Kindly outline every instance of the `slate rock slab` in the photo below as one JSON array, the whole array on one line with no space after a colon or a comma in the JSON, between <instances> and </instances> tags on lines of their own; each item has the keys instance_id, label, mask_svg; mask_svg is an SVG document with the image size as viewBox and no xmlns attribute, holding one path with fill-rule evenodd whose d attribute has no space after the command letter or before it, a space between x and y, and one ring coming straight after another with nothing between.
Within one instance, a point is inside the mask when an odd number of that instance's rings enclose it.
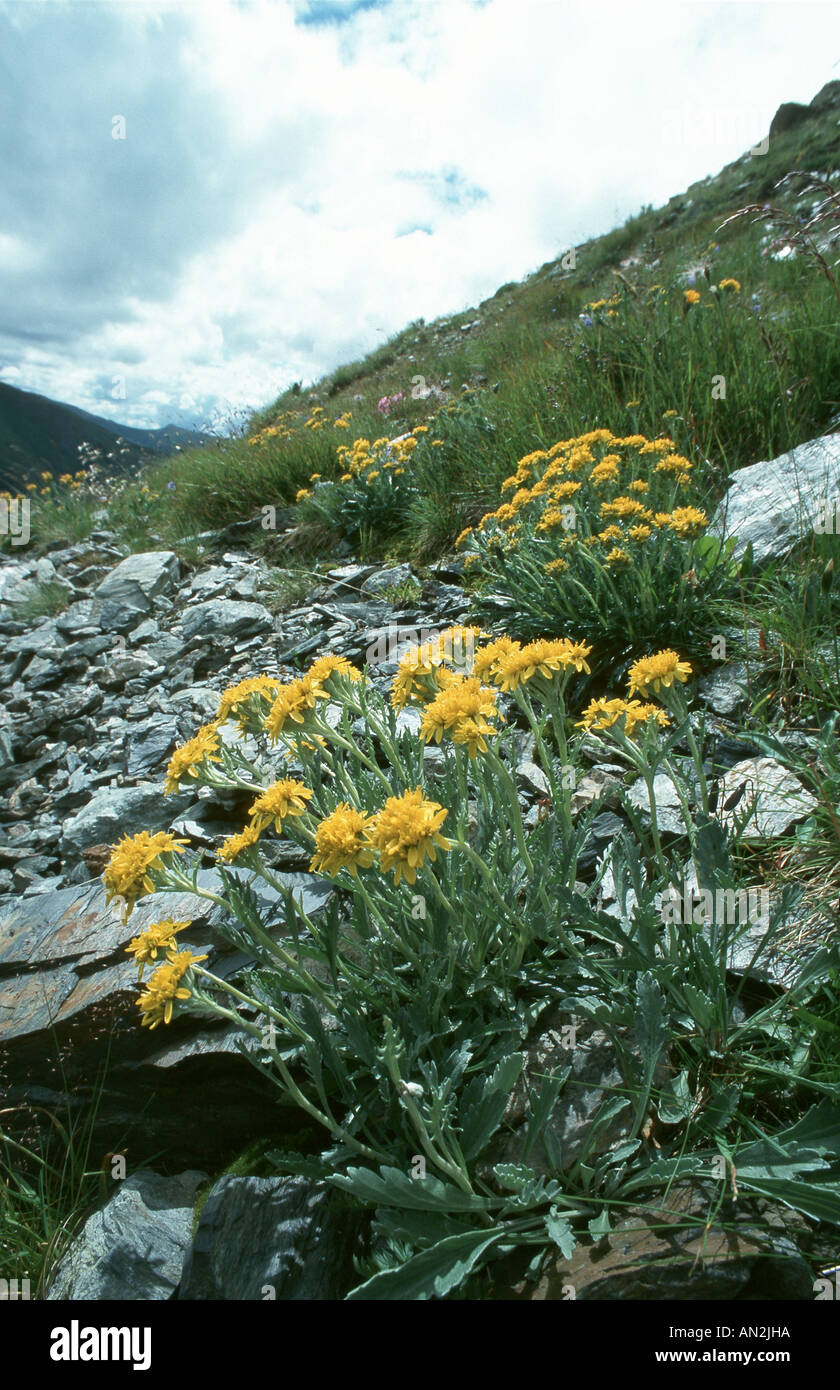
<instances>
[{"instance_id":1,"label":"slate rock slab","mask_svg":"<svg viewBox=\"0 0 840 1390\"><path fill-rule=\"evenodd\" d=\"M152 608L154 597L171 592L178 578L180 566L177 556L170 551L140 553L129 555L102 580L95 592L97 598L118 605L123 605L141 612L147 612Z\"/></svg>"},{"instance_id":2,"label":"slate rock slab","mask_svg":"<svg viewBox=\"0 0 840 1390\"><path fill-rule=\"evenodd\" d=\"M126 834L133 834L142 830L155 831L168 828L186 808L193 798L189 793L165 796L163 782L127 787L106 787L96 792L87 804L63 825L62 848L65 854L78 854L91 845L103 843L114 844Z\"/></svg>"},{"instance_id":3,"label":"slate rock slab","mask_svg":"<svg viewBox=\"0 0 840 1390\"><path fill-rule=\"evenodd\" d=\"M265 1179L225 1176L214 1186L205 1204L185 1263L178 1295L178 1300L340 1300L354 1283L352 1256L361 1228L362 1215L344 1205L329 1185L294 1176Z\"/></svg>"},{"instance_id":4,"label":"slate rock slab","mask_svg":"<svg viewBox=\"0 0 840 1390\"><path fill-rule=\"evenodd\" d=\"M817 805L817 799L806 790L795 775L771 757L742 760L729 769L720 781L718 795L718 816L725 826L731 827L736 818L740 821L748 816L742 834L745 839L771 838L783 835L796 822L805 818Z\"/></svg>"},{"instance_id":5,"label":"slate rock slab","mask_svg":"<svg viewBox=\"0 0 840 1390\"><path fill-rule=\"evenodd\" d=\"M59 1263L46 1294L47 1300L169 1300L179 1281L186 1252L190 1244L196 1190L208 1174L194 1170L167 1178L142 1168L126 1178L103 1208L90 1216Z\"/></svg>"},{"instance_id":6,"label":"slate rock slab","mask_svg":"<svg viewBox=\"0 0 840 1390\"><path fill-rule=\"evenodd\" d=\"M239 637L266 632L273 627L273 619L268 610L261 604L220 598L214 598L196 604L185 610L182 620L182 630L185 638L221 636L226 637Z\"/></svg>"},{"instance_id":7,"label":"slate rock slab","mask_svg":"<svg viewBox=\"0 0 840 1390\"><path fill-rule=\"evenodd\" d=\"M759 564L785 555L801 540L811 535L823 516L824 505L840 501L840 433L807 442L772 460L759 462L735 471L730 478L728 490L710 526L710 534L738 537L733 555L741 559L748 544L752 544L754 561Z\"/></svg>"}]
</instances>

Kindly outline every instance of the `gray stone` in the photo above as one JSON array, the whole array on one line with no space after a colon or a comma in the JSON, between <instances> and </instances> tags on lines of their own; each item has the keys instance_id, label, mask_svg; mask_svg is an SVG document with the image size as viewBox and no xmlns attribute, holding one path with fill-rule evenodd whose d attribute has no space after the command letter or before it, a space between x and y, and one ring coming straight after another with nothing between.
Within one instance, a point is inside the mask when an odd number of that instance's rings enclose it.
<instances>
[{"instance_id":1,"label":"gray stone","mask_svg":"<svg viewBox=\"0 0 840 1390\"><path fill-rule=\"evenodd\" d=\"M151 610L155 596L171 592L178 577L180 568L177 556L170 550L129 555L106 576L96 589L96 598L116 606L114 611L123 610L145 613Z\"/></svg>"},{"instance_id":2,"label":"gray stone","mask_svg":"<svg viewBox=\"0 0 840 1390\"><path fill-rule=\"evenodd\" d=\"M126 744L126 773L132 777L139 777L160 768L174 747L178 739L178 727L174 717L158 716L145 721L137 731L129 735Z\"/></svg>"},{"instance_id":3,"label":"gray stone","mask_svg":"<svg viewBox=\"0 0 840 1390\"><path fill-rule=\"evenodd\" d=\"M658 827L661 833L680 835L686 833L686 829L682 814L678 792L672 780L665 774L656 774L653 785ZM650 813L650 801L644 780L640 778L630 788L628 798L631 804L649 817Z\"/></svg>"},{"instance_id":4,"label":"gray stone","mask_svg":"<svg viewBox=\"0 0 840 1390\"><path fill-rule=\"evenodd\" d=\"M122 1181L117 1190L103 1208L91 1215L58 1264L45 1297L49 1300L168 1300L179 1283L185 1255L192 1236L193 1210L197 1188L208 1175L197 1170L166 1178L142 1168Z\"/></svg>"},{"instance_id":5,"label":"gray stone","mask_svg":"<svg viewBox=\"0 0 840 1390\"><path fill-rule=\"evenodd\" d=\"M142 830L154 831L167 828L187 806L191 798L177 795L165 797L163 783L148 783L133 787L108 787L96 792L88 804L63 826L62 847L65 853L77 853L94 844L114 843L124 835L136 833Z\"/></svg>"},{"instance_id":6,"label":"gray stone","mask_svg":"<svg viewBox=\"0 0 840 1390\"><path fill-rule=\"evenodd\" d=\"M225 1176L214 1186L203 1207L195 1235L185 1261L178 1296L179 1300L264 1300L267 1296L284 1301L316 1301L341 1299L355 1281L351 1259L361 1225L361 1214L342 1203L330 1186L300 1177L255 1178Z\"/></svg>"},{"instance_id":7,"label":"gray stone","mask_svg":"<svg viewBox=\"0 0 840 1390\"><path fill-rule=\"evenodd\" d=\"M826 503L831 510L840 498L840 433L807 442L772 460L759 462L736 471L731 475L728 490L709 528L711 535L737 536L734 555L741 558L748 544L752 544L754 561L759 564L785 555L800 541L813 535L816 526L821 525Z\"/></svg>"},{"instance_id":8,"label":"gray stone","mask_svg":"<svg viewBox=\"0 0 840 1390\"><path fill-rule=\"evenodd\" d=\"M532 761L525 760L519 763L516 768L516 779L519 790L524 792L531 797L545 797L549 795L550 787L546 775L540 767Z\"/></svg>"},{"instance_id":9,"label":"gray stone","mask_svg":"<svg viewBox=\"0 0 840 1390\"><path fill-rule=\"evenodd\" d=\"M182 628L185 638L192 639L196 637L240 636L269 631L273 625L272 617L268 610L261 604L224 599L211 599L186 609L182 619Z\"/></svg>"},{"instance_id":10,"label":"gray stone","mask_svg":"<svg viewBox=\"0 0 840 1390\"><path fill-rule=\"evenodd\" d=\"M375 597L385 590L405 582L413 577L411 567L407 564L400 564L389 568L379 570L362 582L360 589L363 594Z\"/></svg>"},{"instance_id":11,"label":"gray stone","mask_svg":"<svg viewBox=\"0 0 840 1390\"><path fill-rule=\"evenodd\" d=\"M700 699L719 715L730 716L747 701L749 686L749 669L746 663L738 662L729 664L703 677L698 684L698 694Z\"/></svg>"},{"instance_id":12,"label":"gray stone","mask_svg":"<svg viewBox=\"0 0 840 1390\"><path fill-rule=\"evenodd\" d=\"M740 833L745 840L780 837L796 822L805 818L817 805L817 799L805 789L797 777L772 758L762 757L738 762L728 770L718 784L717 816L727 828L733 828L736 822L747 820Z\"/></svg>"}]
</instances>

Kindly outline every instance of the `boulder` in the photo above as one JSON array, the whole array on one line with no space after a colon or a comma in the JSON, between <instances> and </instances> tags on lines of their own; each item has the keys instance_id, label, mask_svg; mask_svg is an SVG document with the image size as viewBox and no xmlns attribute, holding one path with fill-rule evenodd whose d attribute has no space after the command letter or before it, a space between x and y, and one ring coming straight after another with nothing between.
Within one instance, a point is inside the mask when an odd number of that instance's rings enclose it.
<instances>
[{"instance_id":1,"label":"boulder","mask_svg":"<svg viewBox=\"0 0 840 1390\"><path fill-rule=\"evenodd\" d=\"M262 604L216 598L192 605L184 612L182 623L183 635L188 639L217 636L238 637L266 632L272 628L273 620L269 611Z\"/></svg>"},{"instance_id":2,"label":"boulder","mask_svg":"<svg viewBox=\"0 0 840 1390\"><path fill-rule=\"evenodd\" d=\"M178 1285L185 1255L191 1240L196 1190L208 1174L192 1170L167 1178L141 1168L121 1182L117 1190L102 1209L92 1214L59 1262L45 1296L47 1300L168 1300Z\"/></svg>"},{"instance_id":3,"label":"boulder","mask_svg":"<svg viewBox=\"0 0 840 1390\"><path fill-rule=\"evenodd\" d=\"M316 1301L341 1299L354 1282L352 1259L363 1216L348 1206L330 1186L300 1177L257 1178L225 1176L215 1185L204 1204L196 1232L185 1262L178 1296L179 1300L253 1300Z\"/></svg>"},{"instance_id":4,"label":"boulder","mask_svg":"<svg viewBox=\"0 0 840 1390\"><path fill-rule=\"evenodd\" d=\"M136 553L128 556L101 581L95 592L97 599L144 613L152 609L154 597L171 592L178 578L180 567L177 556L171 551Z\"/></svg>"},{"instance_id":5,"label":"boulder","mask_svg":"<svg viewBox=\"0 0 840 1390\"><path fill-rule=\"evenodd\" d=\"M711 523L710 535L738 538L733 555L741 559L748 545L752 544L754 563L760 564L786 555L796 545L825 523L826 506L833 521L834 506L840 499L840 433L807 442L769 461L761 461L736 471L731 475L727 492Z\"/></svg>"}]
</instances>

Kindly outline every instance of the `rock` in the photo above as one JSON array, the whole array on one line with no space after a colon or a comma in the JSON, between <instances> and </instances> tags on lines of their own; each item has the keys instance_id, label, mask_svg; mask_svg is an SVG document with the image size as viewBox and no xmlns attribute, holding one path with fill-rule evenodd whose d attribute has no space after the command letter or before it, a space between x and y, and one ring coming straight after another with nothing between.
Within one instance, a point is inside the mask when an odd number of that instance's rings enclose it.
<instances>
[{"instance_id":1,"label":"rock","mask_svg":"<svg viewBox=\"0 0 840 1390\"><path fill-rule=\"evenodd\" d=\"M135 787L108 787L96 792L85 807L64 824L62 846L65 853L79 853L87 847L103 842L114 843L126 834L133 834L143 830L154 831L168 828L193 798L187 794L165 796L163 783L146 783Z\"/></svg>"},{"instance_id":2,"label":"rock","mask_svg":"<svg viewBox=\"0 0 840 1390\"><path fill-rule=\"evenodd\" d=\"M519 790L524 792L530 797L547 797L550 793L550 787L546 775L540 767L532 761L524 760L519 763L516 768L516 780Z\"/></svg>"},{"instance_id":3,"label":"rock","mask_svg":"<svg viewBox=\"0 0 840 1390\"><path fill-rule=\"evenodd\" d=\"M261 604L224 599L209 599L185 610L182 620L182 628L185 638L224 636L229 637L239 637L269 631L273 626L273 620L269 611Z\"/></svg>"},{"instance_id":4,"label":"rock","mask_svg":"<svg viewBox=\"0 0 840 1390\"><path fill-rule=\"evenodd\" d=\"M197 1188L208 1175L202 1171L190 1171L166 1178L141 1168L123 1180L104 1207L90 1216L59 1262L46 1293L47 1300L168 1300L179 1284L185 1255L192 1236L193 1212Z\"/></svg>"},{"instance_id":5,"label":"rock","mask_svg":"<svg viewBox=\"0 0 840 1390\"><path fill-rule=\"evenodd\" d=\"M698 682L698 694L700 699L719 715L728 717L747 702L749 688L749 668L745 662L731 663L704 677Z\"/></svg>"},{"instance_id":6,"label":"rock","mask_svg":"<svg viewBox=\"0 0 840 1390\"><path fill-rule=\"evenodd\" d=\"M760 462L735 471L730 478L728 490L709 528L711 535L737 536L734 556L741 559L748 544L752 544L754 561L759 564L785 555L801 540L811 535L824 518L826 503L831 510L840 495L840 433L807 442L772 460Z\"/></svg>"},{"instance_id":7,"label":"rock","mask_svg":"<svg viewBox=\"0 0 840 1390\"><path fill-rule=\"evenodd\" d=\"M538 1282L496 1288L494 1299L604 1301L813 1301L813 1275L787 1231L800 1229L802 1221L788 1212L783 1218L771 1208L767 1216L758 1203L750 1203L751 1211L737 1212L727 1221L716 1219L719 1204L709 1184L680 1184L659 1202L629 1209L605 1239L580 1243L569 1260L558 1254L543 1269Z\"/></svg>"},{"instance_id":8,"label":"rock","mask_svg":"<svg viewBox=\"0 0 840 1390\"><path fill-rule=\"evenodd\" d=\"M658 827L661 834L681 835L687 833L682 814L678 792L672 780L665 774L656 774L653 785ZM650 811L650 802L646 785L643 779L639 778L631 787L628 796L629 801L649 819Z\"/></svg>"},{"instance_id":9,"label":"rock","mask_svg":"<svg viewBox=\"0 0 840 1390\"><path fill-rule=\"evenodd\" d=\"M780 135L796 127L813 116L813 110L808 106L793 102L781 103L771 122L769 133L771 139Z\"/></svg>"},{"instance_id":10,"label":"rock","mask_svg":"<svg viewBox=\"0 0 840 1390\"><path fill-rule=\"evenodd\" d=\"M745 840L777 837L784 834L796 822L805 818L817 805L817 799L806 790L796 776L771 757L742 760L728 770L718 784L717 816L727 828L746 819L746 823L740 833Z\"/></svg>"},{"instance_id":11,"label":"rock","mask_svg":"<svg viewBox=\"0 0 840 1390\"><path fill-rule=\"evenodd\" d=\"M374 597L388 589L404 583L413 578L411 567L407 564L400 564L393 567L379 570L364 581L360 587L362 593Z\"/></svg>"},{"instance_id":12,"label":"rock","mask_svg":"<svg viewBox=\"0 0 840 1390\"><path fill-rule=\"evenodd\" d=\"M96 598L114 606L114 612L132 610L136 613L145 613L151 611L155 596L171 592L179 575L180 565L177 556L172 551L131 554L112 570L98 586L95 592Z\"/></svg>"},{"instance_id":13,"label":"rock","mask_svg":"<svg viewBox=\"0 0 840 1390\"><path fill-rule=\"evenodd\" d=\"M196 1233L185 1261L178 1300L254 1300L315 1301L341 1299L354 1282L352 1258L363 1216L342 1202L330 1186L300 1177L255 1178L225 1176L217 1183L204 1203Z\"/></svg>"}]
</instances>

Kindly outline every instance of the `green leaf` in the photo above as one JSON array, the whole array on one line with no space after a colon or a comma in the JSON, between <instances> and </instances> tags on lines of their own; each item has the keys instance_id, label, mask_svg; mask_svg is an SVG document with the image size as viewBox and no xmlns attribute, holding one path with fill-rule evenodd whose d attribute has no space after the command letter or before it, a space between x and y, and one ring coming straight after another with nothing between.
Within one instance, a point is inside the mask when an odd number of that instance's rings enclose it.
<instances>
[{"instance_id":1,"label":"green leaf","mask_svg":"<svg viewBox=\"0 0 840 1390\"><path fill-rule=\"evenodd\" d=\"M481 1262L493 1245L511 1234L506 1226L499 1226L446 1237L428 1250L416 1254L397 1270L382 1271L347 1294L347 1301L374 1300L380 1301L413 1300L423 1301L433 1297L442 1298L459 1286Z\"/></svg>"},{"instance_id":2,"label":"green leaf","mask_svg":"<svg viewBox=\"0 0 840 1390\"><path fill-rule=\"evenodd\" d=\"M588 1228L593 1240L598 1241L609 1235L612 1229L610 1221L608 1206L604 1206L599 1215L588 1222Z\"/></svg>"},{"instance_id":3,"label":"green leaf","mask_svg":"<svg viewBox=\"0 0 840 1390\"><path fill-rule=\"evenodd\" d=\"M387 1167L383 1165L377 1174L368 1169L352 1168L342 1175L334 1175L329 1179L334 1185L358 1197L369 1205L376 1207L396 1206L414 1210L435 1211L474 1212L486 1210L493 1205L489 1200L467 1193L428 1174L423 1179L413 1179L401 1169Z\"/></svg>"},{"instance_id":4,"label":"green leaf","mask_svg":"<svg viewBox=\"0 0 840 1390\"><path fill-rule=\"evenodd\" d=\"M706 1033L712 1026L716 1017L716 1012L712 1000L698 988L691 984L686 983L683 987L683 992L692 1017L700 1030Z\"/></svg>"},{"instance_id":5,"label":"green leaf","mask_svg":"<svg viewBox=\"0 0 840 1390\"><path fill-rule=\"evenodd\" d=\"M501 1060L489 1076L476 1076L464 1089L460 1110L461 1130L461 1147L465 1160L469 1161L477 1156L500 1125L512 1090L520 1074L523 1063L522 1053L515 1052Z\"/></svg>"},{"instance_id":6,"label":"green leaf","mask_svg":"<svg viewBox=\"0 0 840 1390\"><path fill-rule=\"evenodd\" d=\"M577 1243L567 1218L558 1214L557 1209L553 1206L546 1217L546 1230L549 1237L558 1247L566 1259L571 1258Z\"/></svg>"},{"instance_id":7,"label":"green leaf","mask_svg":"<svg viewBox=\"0 0 840 1390\"><path fill-rule=\"evenodd\" d=\"M688 1072L684 1070L678 1076L669 1079L659 1094L657 1105L659 1119L666 1124L676 1124L688 1117L692 1110L694 1102L688 1083Z\"/></svg>"}]
</instances>

